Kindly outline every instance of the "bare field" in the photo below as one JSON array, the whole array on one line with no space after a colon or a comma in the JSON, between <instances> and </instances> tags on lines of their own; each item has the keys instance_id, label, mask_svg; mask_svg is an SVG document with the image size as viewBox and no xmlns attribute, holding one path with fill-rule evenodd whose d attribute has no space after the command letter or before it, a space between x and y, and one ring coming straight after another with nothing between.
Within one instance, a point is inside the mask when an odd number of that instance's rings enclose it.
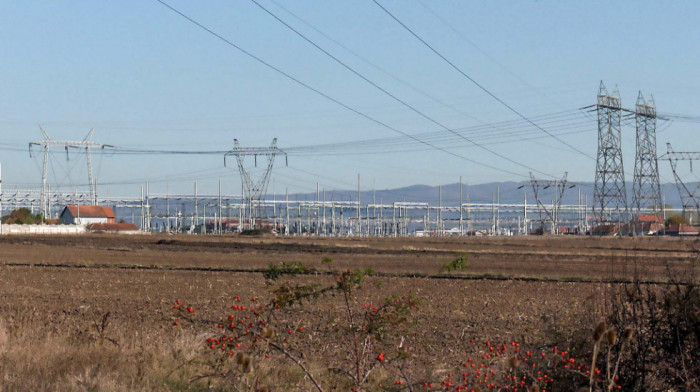
<instances>
[{"instance_id":1,"label":"bare field","mask_svg":"<svg viewBox=\"0 0 700 392\"><path fill-rule=\"evenodd\" d=\"M561 237L464 238L368 238L364 239L256 237L130 236L48 236L10 237L0 238L0 261L4 264L36 264L70 266L126 267L131 266L172 268L250 270L264 268L271 263L296 261L313 265L325 257L332 257L341 268L372 268L383 273L432 275L440 273L440 267L462 253L467 255L471 268L462 274L479 277L485 275L512 278L597 280L630 278L634 273L647 280L663 280L667 268L682 266L692 259L699 245L697 240L678 238L595 238Z\"/></svg>"},{"instance_id":2,"label":"bare field","mask_svg":"<svg viewBox=\"0 0 700 392\"><path fill-rule=\"evenodd\" d=\"M173 376L181 360L175 346L201 350L194 340L209 327L206 323L189 325L173 344L172 305L176 298L195 307L204 319L217 320L226 310L235 296L271 298L270 289L259 270L272 263L297 261L319 269L322 257L333 257L337 269L373 267L380 275L367 279L357 297L376 302L388 296L411 293L422 301L416 315L415 326L408 341L423 369L436 373L459 361L467 352L462 342L471 336L501 341L517 340L538 345L562 343L575 330L590 328L606 311L606 292L615 284L603 281L631 279L635 272L645 280L665 281L668 269L682 274L696 257L697 242L675 238L529 238L365 239L250 237L138 236L95 236L35 237L0 237L0 390L91 390L82 387L95 384L98 390L152 390L189 389L185 375ZM326 321L342 311L330 302L320 302L285 313L289 320L305 320L309 328L333 339ZM441 279L447 275L440 267L461 254L466 254L470 269L451 274L469 279ZM119 345L106 344L98 337L94 326L107 311L111 322L105 334ZM293 278L299 283L322 282L329 277L312 275ZM324 356L323 347L307 346L309 358Z\"/></svg>"}]
</instances>

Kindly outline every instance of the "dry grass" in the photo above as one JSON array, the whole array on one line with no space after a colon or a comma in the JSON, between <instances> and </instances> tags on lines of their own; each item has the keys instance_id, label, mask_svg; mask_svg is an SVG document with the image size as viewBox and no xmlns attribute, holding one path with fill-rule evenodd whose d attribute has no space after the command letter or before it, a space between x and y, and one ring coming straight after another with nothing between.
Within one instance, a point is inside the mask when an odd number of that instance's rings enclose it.
<instances>
[{"instance_id":1,"label":"dry grass","mask_svg":"<svg viewBox=\"0 0 700 392\"><path fill-rule=\"evenodd\" d=\"M270 298L269 289L260 273L162 269L144 270L113 268L117 265L157 265L161 267L191 267L260 268L277 261L300 261L318 268L324 255L333 257L338 268L374 268L380 271L439 274L441 266L466 252L471 269L465 273L535 277L574 277L582 279L632 275L632 265L626 272L619 258L643 252L637 267L661 277L667 261L685 262L693 246L692 242L660 239L643 241L571 239L560 240L456 239L367 239L194 238L175 237L176 242L157 243L173 237L98 237L5 237L0 240L0 371L0 391L103 391L228 390L224 382L190 381L208 368L192 361L205 355L204 335L213 331L212 323L187 324L180 333L172 326L171 303L178 298L194 306L202 319L219 320L236 296ZM584 343L573 337L589 334L591 323L604 317L608 284L598 283L498 280L453 280L399 277L380 277L368 279L357 294L360 300L379 302L390 295L412 293L421 300L412 334L406 338L413 355L409 361L416 374L438 377L471 354L464 341L473 337L508 342L513 339L536 346L557 345L584 353ZM303 322L310 337L304 347L305 359L313 371L332 381L333 376L323 372L329 358L343 360L343 352L337 342L341 337L328 321L342 317L341 308L329 299L284 312L285 319ZM298 369L288 365L261 369L273 390L290 390L278 382L285 379L298 390L309 390L310 385ZM107 311L112 315L103 335L94 326ZM328 278L323 276L295 277L299 284L318 283ZM7 263L57 263L66 267L11 266ZM78 265L99 265L103 268L74 268Z\"/></svg>"}]
</instances>

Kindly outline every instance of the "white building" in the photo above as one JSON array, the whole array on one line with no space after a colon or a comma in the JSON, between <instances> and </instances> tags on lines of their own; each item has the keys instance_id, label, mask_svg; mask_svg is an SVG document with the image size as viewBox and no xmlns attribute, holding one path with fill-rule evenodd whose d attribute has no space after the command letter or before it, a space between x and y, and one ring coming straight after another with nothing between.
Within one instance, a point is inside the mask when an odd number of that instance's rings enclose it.
<instances>
[{"instance_id":1,"label":"white building","mask_svg":"<svg viewBox=\"0 0 700 392\"><path fill-rule=\"evenodd\" d=\"M67 205L61 213L60 218L63 224L85 225L86 226L95 223L115 223L115 215L113 211L110 207L95 205Z\"/></svg>"}]
</instances>

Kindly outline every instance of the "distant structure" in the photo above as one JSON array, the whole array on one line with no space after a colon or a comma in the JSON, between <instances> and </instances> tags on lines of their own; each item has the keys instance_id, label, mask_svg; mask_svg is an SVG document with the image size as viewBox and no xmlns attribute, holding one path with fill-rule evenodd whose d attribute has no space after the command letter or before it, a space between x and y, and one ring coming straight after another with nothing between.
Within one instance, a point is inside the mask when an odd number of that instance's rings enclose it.
<instances>
[{"instance_id":1,"label":"distant structure","mask_svg":"<svg viewBox=\"0 0 700 392\"><path fill-rule=\"evenodd\" d=\"M647 102L640 91L637 99L635 112L636 128L636 149L633 188L633 194L632 207L635 213L634 222L644 212L648 212L654 215L663 214L663 206L661 197L656 144L656 126L657 120L655 104L652 96Z\"/></svg>"},{"instance_id":2,"label":"distant structure","mask_svg":"<svg viewBox=\"0 0 700 392\"><path fill-rule=\"evenodd\" d=\"M61 223L72 225L89 225L97 223L115 223L115 214L110 207L95 205L67 205L60 214Z\"/></svg>"},{"instance_id":3,"label":"distant structure","mask_svg":"<svg viewBox=\"0 0 700 392\"><path fill-rule=\"evenodd\" d=\"M255 219L260 215L258 209L266 193L275 158L278 155L284 155L286 160L287 156L285 152L281 150L277 147L277 138L274 138L269 147L241 147L237 139L234 139L234 148L224 155L224 164L226 167L226 157L233 155L236 159L243 186L244 202L247 212L247 218L251 228L255 228ZM254 166L257 167L257 156L263 156L267 157L267 166L257 181L252 180L250 171L245 168L244 163L245 156L254 156Z\"/></svg>"},{"instance_id":4,"label":"distant structure","mask_svg":"<svg viewBox=\"0 0 700 392\"><path fill-rule=\"evenodd\" d=\"M29 143L29 153L31 158L31 150L34 145L43 147L43 164L42 175L41 198L41 212L44 217L48 217L47 213L49 209L47 194L47 178L49 155L50 147L61 147L65 149L67 160L69 148L82 149L86 150L86 155L88 174L88 181L90 193L91 203L97 204L97 195L96 184L93 177L90 152L92 148L98 148L113 147L109 145L93 142L90 140L94 132L94 128L90 130L86 137L81 141L60 141L52 140L43 128L40 125L39 127L45 139Z\"/></svg>"},{"instance_id":5,"label":"distant structure","mask_svg":"<svg viewBox=\"0 0 700 392\"><path fill-rule=\"evenodd\" d=\"M537 203L540 223L540 229L544 235L544 224L549 221L552 225L551 230L551 234L557 234L559 218L559 213L562 204L564 192L567 188L572 188L576 185L569 185L567 182L568 173L564 173L561 179L547 180L536 179L530 172L531 186ZM542 191L551 188L554 190L554 197L549 208L542 201ZM543 212L545 215L543 218Z\"/></svg>"},{"instance_id":6,"label":"distant structure","mask_svg":"<svg viewBox=\"0 0 700 392\"><path fill-rule=\"evenodd\" d=\"M683 208L683 214L690 220L691 224L697 224L700 217L700 184L693 186L684 182L678 172L678 161L689 161L690 167L692 172L692 161L700 161L700 152L680 152L674 151L670 143L667 143L667 153L661 158L666 158L670 163L681 200Z\"/></svg>"},{"instance_id":7,"label":"distant structure","mask_svg":"<svg viewBox=\"0 0 700 392\"><path fill-rule=\"evenodd\" d=\"M594 191L593 212L598 223L613 222L619 223L627 221L628 206L621 147L621 99L617 89L610 95L601 80L598 94L596 107L598 123L598 148Z\"/></svg>"}]
</instances>

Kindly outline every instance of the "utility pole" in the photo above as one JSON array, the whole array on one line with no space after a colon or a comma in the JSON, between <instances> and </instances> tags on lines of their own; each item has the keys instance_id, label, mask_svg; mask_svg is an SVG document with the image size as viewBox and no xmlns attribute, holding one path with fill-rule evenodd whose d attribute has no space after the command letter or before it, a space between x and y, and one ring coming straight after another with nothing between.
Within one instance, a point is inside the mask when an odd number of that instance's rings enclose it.
<instances>
[{"instance_id":1,"label":"utility pole","mask_svg":"<svg viewBox=\"0 0 700 392\"><path fill-rule=\"evenodd\" d=\"M286 187L285 190L285 212L286 216L285 231L285 235L289 235L290 231L289 226L289 198L288 187Z\"/></svg>"},{"instance_id":2,"label":"utility pole","mask_svg":"<svg viewBox=\"0 0 700 392\"><path fill-rule=\"evenodd\" d=\"M579 235L583 229L582 209L581 205L582 201L581 193L581 189L579 186L578 193L578 204L577 208L578 218L578 223Z\"/></svg>"},{"instance_id":3,"label":"utility pole","mask_svg":"<svg viewBox=\"0 0 700 392\"><path fill-rule=\"evenodd\" d=\"M141 190L140 205L141 216L140 223L141 228L140 226L141 231L145 231L144 227L145 225L145 221L144 223L145 218L144 211L144 189L141 185L140 192ZM78 216L79 214L79 203L78 205Z\"/></svg>"},{"instance_id":4,"label":"utility pole","mask_svg":"<svg viewBox=\"0 0 700 392\"><path fill-rule=\"evenodd\" d=\"M460 195L459 214L459 218L460 236L464 236L463 215L463 191L462 180L462 176L460 176Z\"/></svg>"},{"instance_id":5,"label":"utility pole","mask_svg":"<svg viewBox=\"0 0 700 392\"><path fill-rule=\"evenodd\" d=\"M198 223L198 185L196 180L194 183L194 215L192 225L194 227L196 227Z\"/></svg>"},{"instance_id":6,"label":"utility pole","mask_svg":"<svg viewBox=\"0 0 700 392\"><path fill-rule=\"evenodd\" d=\"M169 181L166 181L166 211L167 227L167 231L169 234L171 228L170 211L169 189Z\"/></svg>"},{"instance_id":7,"label":"utility pole","mask_svg":"<svg viewBox=\"0 0 700 392\"><path fill-rule=\"evenodd\" d=\"M325 187L322 192L323 196L323 202L322 206L323 210L323 216L322 220L323 228L323 236L327 236L327 232L326 215L326 198Z\"/></svg>"},{"instance_id":8,"label":"utility pole","mask_svg":"<svg viewBox=\"0 0 700 392\"><path fill-rule=\"evenodd\" d=\"M372 234L374 235L378 234L376 232L376 181L377 180L373 181L373 209L372 216L373 220L372 225Z\"/></svg>"},{"instance_id":9,"label":"utility pole","mask_svg":"<svg viewBox=\"0 0 700 392\"><path fill-rule=\"evenodd\" d=\"M466 216L467 222L467 232L471 232L473 228L472 224L471 213L471 207L469 191L469 185L467 185L467 212Z\"/></svg>"},{"instance_id":10,"label":"utility pole","mask_svg":"<svg viewBox=\"0 0 700 392\"><path fill-rule=\"evenodd\" d=\"M524 215L523 219L524 227L524 235L527 236L528 234L528 227L527 208L527 193L528 192L524 191Z\"/></svg>"},{"instance_id":11,"label":"utility pole","mask_svg":"<svg viewBox=\"0 0 700 392\"><path fill-rule=\"evenodd\" d=\"M439 185L439 205L437 217L436 217L438 229L438 236L442 237L443 233L442 220L442 187L443 186Z\"/></svg>"},{"instance_id":12,"label":"utility pole","mask_svg":"<svg viewBox=\"0 0 700 392\"><path fill-rule=\"evenodd\" d=\"M491 212L492 218L491 231L491 235L495 235L496 225L495 206L495 195L492 191L492 197Z\"/></svg>"},{"instance_id":13,"label":"utility pole","mask_svg":"<svg viewBox=\"0 0 700 392\"><path fill-rule=\"evenodd\" d=\"M145 219L144 224L146 229L145 231L150 233L151 217L150 207L149 194L150 191L149 186L149 181L146 181L145 207Z\"/></svg>"},{"instance_id":14,"label":"utility pole","mask_svg":"<svg viewBox=\"0 0 700 392\"><path fill-rule=\"evenodd\" d=\"M500 229L500 186L497 186L497 202L496 209L497 207L496 214L496 230L497 236Z\"/></svg>"},{"instance_id":15,"label":"utility pole","mask_svg":"<svg viewBox=\"0 0 700 392\"><path fill-rule=\"evenodd\" d=\"M361 236L362 234L361 229L362 231L361 220L361 206L360 208L361 202L361 184L360 173L358 173L358 183L357 204L357 216L358 224L357 235Z\"/></svg>"},{"instance_id":16,"label":"utility pole","mask_svg":"<svg viewBox=\"0 0 700 392\"><path fill-rule=\"evenodd\" d=\"M238 230L239 232L243 231L243 220L247 219L245 216L246 212L246 208L244 188L244 184L242 182L241 184L241 202L238 209L239 211L239 217Z\"/></svg>"}]
</instances>

